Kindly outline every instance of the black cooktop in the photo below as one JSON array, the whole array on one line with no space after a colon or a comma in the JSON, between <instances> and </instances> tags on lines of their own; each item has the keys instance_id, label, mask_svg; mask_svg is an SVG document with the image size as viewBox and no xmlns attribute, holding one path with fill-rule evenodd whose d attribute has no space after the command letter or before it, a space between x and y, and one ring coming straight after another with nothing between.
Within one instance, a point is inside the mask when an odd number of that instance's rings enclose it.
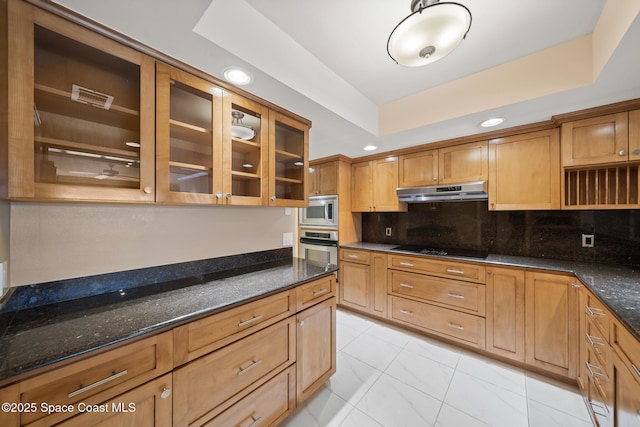
<instances>
[{"instance_id":1,"label":"black cooktop","mask_svg":"<svg viewBox=\"0 0 640 427\"><path fill-rule=\"evenodd\" d=\"M426 255L444 256L465 257L484 259L489 255L486 251L479 249L449 248L437 248L421 245L404 245L396 247L390 249L394 251L409 252Z\"/></svg>"}]
</instances>

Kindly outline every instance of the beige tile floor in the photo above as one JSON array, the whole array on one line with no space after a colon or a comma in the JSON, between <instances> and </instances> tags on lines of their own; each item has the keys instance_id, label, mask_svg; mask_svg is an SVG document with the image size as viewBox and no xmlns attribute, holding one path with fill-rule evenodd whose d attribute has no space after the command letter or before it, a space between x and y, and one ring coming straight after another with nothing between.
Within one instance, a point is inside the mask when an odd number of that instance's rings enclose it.
<instances>
[{"instance_id":1,"label":"beige tile floor","mask_svg":"<svg viewBox=\"0 0 640 427\"><path fill-rule=\"evenodd\" d=\"M337 372L318 393L302 406L282 425L286 427L319 427L330 426L353 427L402 427L425 426L450 427L500 426L511 427L593 427L578 389L524 370L510 366L426 337L384 324L339 308L337 315Z\"/></svg>"}]
</instances>

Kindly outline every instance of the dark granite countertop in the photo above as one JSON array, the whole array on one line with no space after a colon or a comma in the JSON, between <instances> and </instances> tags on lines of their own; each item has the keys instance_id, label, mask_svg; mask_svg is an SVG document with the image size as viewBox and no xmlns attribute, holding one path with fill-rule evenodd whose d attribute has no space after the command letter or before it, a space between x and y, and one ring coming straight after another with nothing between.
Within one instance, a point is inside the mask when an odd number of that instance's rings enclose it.
<instances>
[{"instance_id":1,"label":"dark granite countertop","mask_svg":"<svg viewBox=\"0 0 640 427\"><path fill-rule=\"evenodd\" d=\"M441 257L429 255L422 255L406 252L409 255L460 260L487 264L544 270L573 274L593 292L626 327L640 341L640 270L629 267L615 266L540 258L535 258L489 254L486 259L458 257ZM360 242L341 246L341 247L395 253L400 253L391 249L399 245Z\"/></svg>"},{"instance_id":2,"label":"dark granite countertop","mask_svg":"<svg viewBox=\"0 0 640 427\"><path fill-rule=\"evenodd\" d=\"M163 331L197 318L212 314L298 285L336 271L338 267L315 264L296 257L263 265L263 269L229 277L224 275L208 281L196 278L175 280L167 284L157 284L100 295L0 314L0 383L9 383L12 378L30 371L122 341L149 333Z\"/></svg>"}]
</instances>

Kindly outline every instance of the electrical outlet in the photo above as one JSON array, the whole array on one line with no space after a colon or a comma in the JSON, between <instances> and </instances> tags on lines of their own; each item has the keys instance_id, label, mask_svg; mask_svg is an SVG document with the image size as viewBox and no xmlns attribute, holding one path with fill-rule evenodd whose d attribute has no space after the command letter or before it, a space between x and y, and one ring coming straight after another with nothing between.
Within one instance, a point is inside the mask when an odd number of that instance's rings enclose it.
<instances>
[{"instance_id":1,"label":"electrical outlet","mask_svg":"<svg viewBox=\"0 0 640 427\"><path fill-rule=\"evenodd\" d=\"M283 233L282 238L282 244L284 247L288 247L293 246L293 233L291 232L286 232L288 233Z\"/></svg>"},{"instance_id":2,"label":"electrical outlet","mask_svg":"<svg viewBox=\"0 0 640 427\"><path fill-rule=\"evenodd\" d=\"M392 234L392 228L390 227L386 227L385 230L385 235L387 236L391 236Z\"/></svg>"},{"instance_id":3,"label":"electrical outlet","mask_svg":"<svg viewBox=\"0 0 640 427\"><path fill-rule=\"evenodd\" d=\"M592 234L582 234L582 247L590 248L594 247L594 235Z\"/></svg>"},{"instance_id":4,"label":"electrical outlet","mask_svg":"<svg viewBox=\"0 0 640 427\"><path fill-rule=\"evenodd\" d=\"M284 212L285 216L290 216L292 211L291 212L291 208L287 208L289 207L285 208L284 207Z\"/></svg>"}]
</instances>

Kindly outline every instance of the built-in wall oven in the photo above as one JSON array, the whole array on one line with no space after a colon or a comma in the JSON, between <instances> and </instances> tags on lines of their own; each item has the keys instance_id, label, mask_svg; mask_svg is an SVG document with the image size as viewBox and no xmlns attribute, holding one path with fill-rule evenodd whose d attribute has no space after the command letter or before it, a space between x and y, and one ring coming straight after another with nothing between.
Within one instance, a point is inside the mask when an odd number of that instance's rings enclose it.
<instances>
[{"instance_id":1,"label":"built-in wall oven","mask_svg":"<svg viewBox=\"0 0 640 427\"><path fill-rule=\"evenodd\" d=\"M305 208L300 209L300 227L308 227L317 228L317 227L338 229L338 195L329 195L327 196L313 196L309 197L309 206Z\"/></svg>"},{"instance_id":2,"label":"built-in wall oven","mask_svg":"<svg viewBox=\"0 0 640 427\"><path fill-rule=\"evenodd\" d=\"M319 230L307 229L300 229L300 236L299 257L315 262L323 264L333 264L337 265L338 261L338 232L336 231L317 229Z\"/></svg>"}]
</instances>

